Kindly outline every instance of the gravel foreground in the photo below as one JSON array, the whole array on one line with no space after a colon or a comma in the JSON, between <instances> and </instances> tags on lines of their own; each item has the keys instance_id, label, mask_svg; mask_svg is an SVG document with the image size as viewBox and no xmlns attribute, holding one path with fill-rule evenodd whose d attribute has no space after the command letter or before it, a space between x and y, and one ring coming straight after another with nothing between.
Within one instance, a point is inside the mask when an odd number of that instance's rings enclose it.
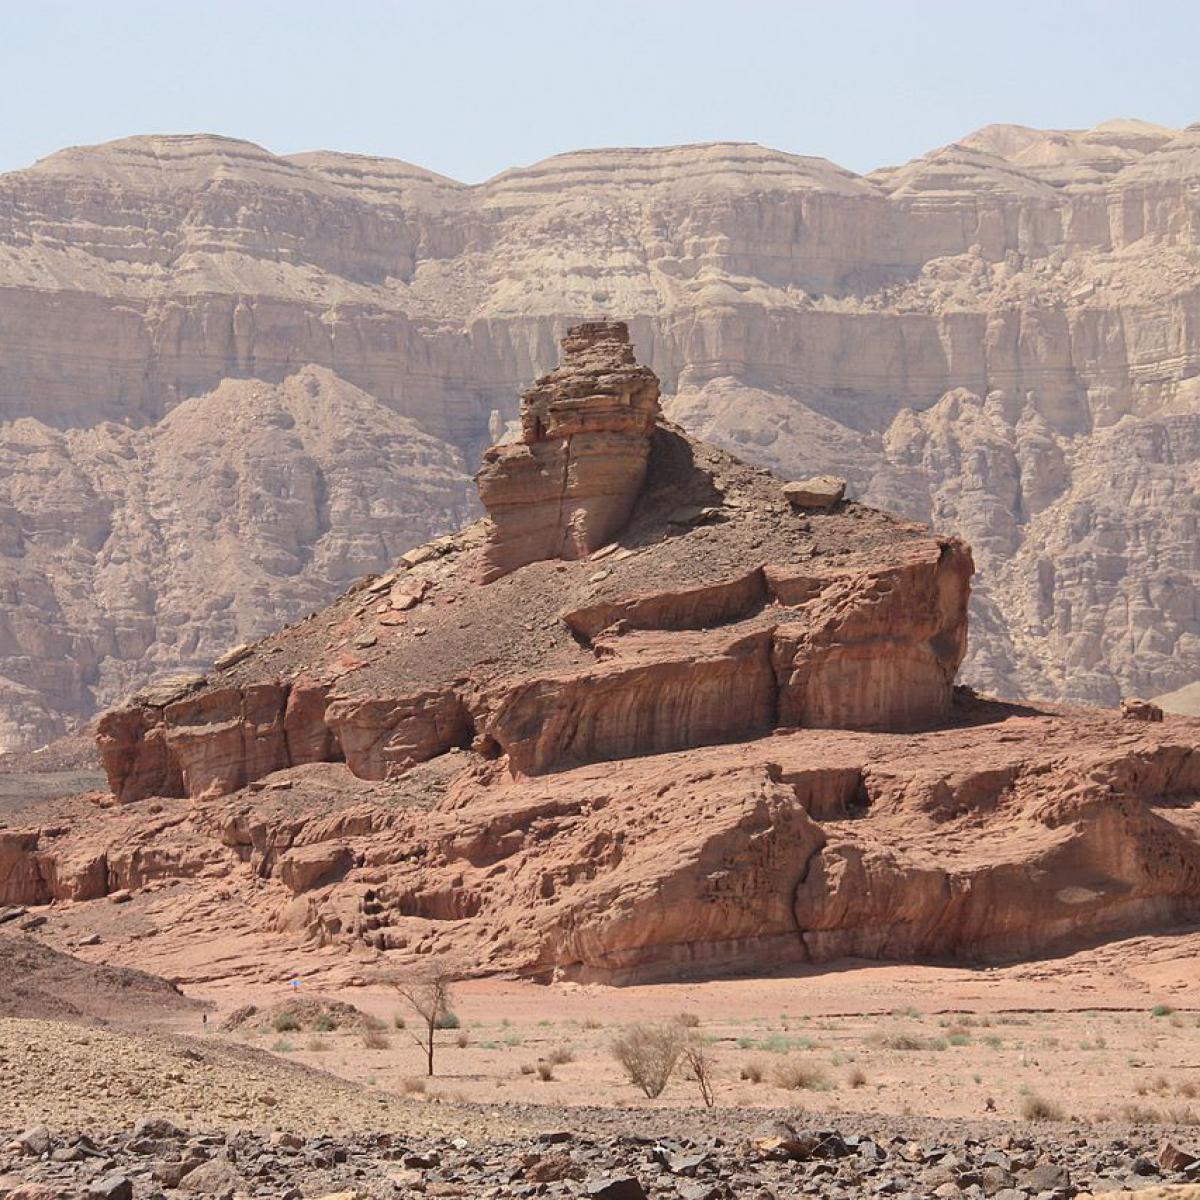
<instances>
[{"instance_id":1,"label":"gravel foreground","mask_svg":"<svg viewBox=\"0 0 1200 1200\"><path fill-rule=\"evenodd\" d=\"M1200 1137L1154 1140L1146 1131L1039 1126L995 1126L927 1120L887 1121L810 1125L794 1112L786 1116L728 1110L659 1112L641 1118L620 1109L504 1109L507 1120L565 1117L568 1121L519 1136L491 1137L493 1111L462 1105L462 1116L478 1118L473 1135L410 1136L385 1132L310 1137L278 1130L207 1132L184 1130L164 1117L144 1117L122 1132L51 1131L44 1126L0 1133L0 1199L21 1200L85 1197L89 1200L145 1200L194 1195L302 1200L320 1197L357 1200L415 1195L434 1197L582 1197L591 1200L640 1200L652 1196L685 1200L772 1200L801 1196L1068 1200L1095 1195L1200 1198Z\"/></svg>"}]
</instances>

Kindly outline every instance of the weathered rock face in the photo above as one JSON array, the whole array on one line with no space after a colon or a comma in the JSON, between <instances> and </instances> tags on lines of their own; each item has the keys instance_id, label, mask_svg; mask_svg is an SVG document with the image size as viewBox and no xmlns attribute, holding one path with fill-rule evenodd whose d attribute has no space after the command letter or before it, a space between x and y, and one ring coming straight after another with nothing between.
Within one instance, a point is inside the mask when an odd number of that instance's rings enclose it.
<instances>
[{"instance_id":1,"label":"weathered rock face","mask_svg":"<svg viewBox=\"0 0 1200 1200\"><path fill-rule=\"evenodd\" d=\"M162 671L204 668L224 650L325 604L354 576L384 569L399 551L462 523L471 500L469 471L516 410L517 387L555 363L555 340L578 314L623 314L664 387L666 412L693 432L792 478L829 472L849 478L849 494L968 538L980 562L966 679L995 691L1115 705L1123 695L1179 692L1200 678L1196 493L1200 492L1200 346L1191 191L1200 172L1200 134L1121 120L1084 133L994 126L905 166L860 177L822 161L739 144L567 154L468 188L406 164L331 153L280 158L248 143L213 137L143 138L64 152L0 180L0 580L8 620L0 634L0 747L39 743Z\"/></svg>"},{"instance_id":2,"label":"weathered rock face","mask_svg":"<svg viewBox=\"0 0 1200 1200\"><path fill-rule=\"evenodd\" d=\"M105 421L94 429L55 429L28 417L0 427L0 530L0 582L6 618L0 637L0 698L0 747L41 742L63 727L63 713L86 714L96 700L111 702L162 671L205 668L226 649L319 607L356 577L388 567L402 551L471 516L476 504L459 454L324 368L299 368L279 385L232 379L175 407L162 421L139 428Z\"/></svg>"},{"instance_id":3,"label":"weathered rock face","mask_svg":"<svg viewBox=\"0 0 1200 1200\"><path fill-rule=\"evenodd\" d=\"M490 524L481 573L485 583L527 563L550 558L581 559L609 542L625 525L640 492L649 455L651 434L659 414L659 382L651 371L636 364L625 323L604 320L573 327L563 341L563 363L523 395L521 411L522 440L515 444L489 448L476 481Z\"/></svg>"},{"instance_id":4,"label":"weathered rock face","mask_svg":"<svg viewBox=\"0 0 1200 1200\"><path fill-rule=\"evenodd\" d=\"M290 937L381 952L388 962L435 955L475 969L616 982L843 957L1007 959L1200 916L1200 723L1131 703L1126 713L1028 708L981 700L953 683L966 649L971 556L964 544L849 501L798 509L779 480L656 422L647 435L643 471L599 474L605 533L587 508L576 527L606 544L564 543L570 520L548 521L545 497L509 492L496 513L491 460L479 479L488 518L405 554L392 571L362 581L328 609L228 657L207 680L178 679L101 718L98 738L118 807L108 821L68 820L55 830L17 826L0 845L5 891L25 903L142 886L169 873L187 881L214 869L248 907L248 921ZM624 339L592 326L567 334L564 368L524 396L525 428L562 458L576 434L546 441L564 399L578 400L574 422L618 408L609 397L656 394L653 377L632 362ZM517 566L507 541L513 529L550 528L536 559ZM580 373L580 350L604 361L599 377Z\"/></svg>"},{"instance_id":5,"label":"weathered rock face","mask_svg":"<svg viewBox=\"0 0 1200 1200\"><path fill-rule=\"evenodd\" d=\"M159 914L181 945L213 935L215 913L226 914L248 938L265 927L291 938L382 952L379 969L436 955L472 971L510 970L534 977L626 982L862 956L869 959L998 961L1067 948L1084 941L1200 919L1200 721L1175 716L1147 724L1104 711L1036 709L962 697L944 727L907 735L804 729L727 744L591 764L520 780L460 752L440 756L382 784L358 780L338 764L310 764L275 776L264 788L210 799L130 803L100 813L86 803L56 814L54 828L21 827L0 839L0 904L91 898L169 878L181 881ZM220 880L219 902L205 877Z\"/></svg>"},{"instance_id":6,"label":"weathered rock face","mask_svg":"<svg viewBox=\"0 0 1200 1200\"><path fill-rule=\"evenodd\" d=\"M546 450L564 492L549 496L520 482L545 470L523 457L490 456L478 480L487 520L462 534L410 553L396 570L359 588L311 628L299 627L267 645L237 649L206 684L165 688L100 719L97 739L114 794L127 801L150 795L218 796L278 770L312 761L343 760L359 778L386 779L454 749L472 747L518 776L541 774L584 763L654 754L755 736L780 726L905 729L942 721L950 711L953 681L965 650L971 558L965 546L851 505L809 520L797 515L781 484L656 424L658 380L635 360L624 325L593 322L568 331L562 366L523 396L524 451ZM557 653L506 641L513 616L530 628L554 626ZM625 448L616 458L591 453L593 433ZM718 573L724 560L741 567L732 578ZM559 605L582 590L588 603ZM701 555L681 571L679 555ZM470 635L454 647L450 628Z\"/></svg>"}]
</instances>

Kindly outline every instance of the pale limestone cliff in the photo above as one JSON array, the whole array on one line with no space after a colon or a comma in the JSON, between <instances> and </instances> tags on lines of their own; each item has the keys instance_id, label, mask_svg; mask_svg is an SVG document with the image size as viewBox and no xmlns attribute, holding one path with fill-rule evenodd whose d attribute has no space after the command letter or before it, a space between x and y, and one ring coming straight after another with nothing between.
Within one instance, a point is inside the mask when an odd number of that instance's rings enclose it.
<instances>
[{"instance_id":1,"label":"pale limestone cliff","mask_svg":"<svg viewBox=\"0 0 1200 1200\"><path fill-rule=\"evenodd\" d=\"M1173 693L1200 678L1197 478L1200 440L1200 257L1190 197L1200 175L1200 132L1114 121L1084 133L992 126L910 164L860 177L824 161L738 144L570 153L469 188L403 163L326 153L280 158L248 143L213 137L146 138L65 151L0 183L0 745L34 745L164 669L202 667L228 646L319 606L348 582L471 514L470 474L496 431L515 418L519 385L554 365L557 339L572 319L620 314L663 385L665 411L693 431L792 477L831 473L850 479L850 494L965 534L981 564L965 678L1008 696L1047 695L1114 705L1122 695Z\"/></svg>"}]
</instances>

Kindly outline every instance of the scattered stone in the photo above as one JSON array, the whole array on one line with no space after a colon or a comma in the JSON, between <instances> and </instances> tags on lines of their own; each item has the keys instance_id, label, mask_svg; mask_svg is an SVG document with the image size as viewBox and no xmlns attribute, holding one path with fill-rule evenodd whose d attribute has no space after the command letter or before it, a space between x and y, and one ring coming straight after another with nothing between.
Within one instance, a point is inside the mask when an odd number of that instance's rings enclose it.
<instances>
[{"instance_id":1,"label":"scattered stone","mask_svg":"<svg viewBox=\"0 0 1200 1200\"><path fill-rule=\"evenodd\" d=\"M426 580L408 577L403 578L390 589L389 596L390 607L397 612L405 612L410 610L420 603L427 591L429 586Z\"/></svg>"},{"instance_id":2,"label":"scattered stone","mask_svg":"<svg viewBox=\"0 0 1200 1200\"><path fill-rule=\"evenodd\" d=\"M427 544L408 551L401 556L402 561L409 567L414 567L433 560L439 557L439 551L431 544Z\"/></svg>"},{"instance_id":3,"label":"scattered stone","mask_svg":"<svg viewBox=\"0 0 1200 1200\"><path fill-rule=\"evenodd\" d=\"M163 1159L155 1162L152 1167L152 1177L166 1188L177 1188L185 1174L196 1165L175 1159Z\"/></svg>"},{"instance_id":4,"label":"scattered stone","mask_svg":"<svg viewBox=\"0 0 1200 1200\"><path fill-rule=\"evenodd\" d=\"M783 495L794 509L830 511L843 500L847 483L845 479L833 476L816 476L783 484Z\"/></svg>"},{"instance_id":5,"label":"scattered stone","mask_svg":"<svg viewBox=\"0 0 1200 1200\"><path fill-rule=\"evenodd\" d=\"M544 1156L537 1156L525 1167L523 1175L527 1181L538 1183L556 1182L564 1180L581 1180L585 1173L581 1165L576 1163L568 1153L558 1153Z\"/></svg>"},{"instance_id":6,"label":"scattered stone","mask_svg":"<svg viewBox=\"0 0 1200 1200\"><path fill-rule=\"evenodd\" d=\"M1039 1193L1045 1191L1054 1191L1067 1187L1070 1181L1067 1170L1058 1164L1050 1162L1043 1162L1017 1175L1017 1186L1027 1192Z\"/></svg>"},{"instance_id":7,"label":"scattered stone","mask_svg":"<svg viewBox=\"0 0 1200 1200\"><path fill-rule=\"evenodd\" d=\"M435 1153L425 1154L412 1153L404 1156L401 1164L406 1168L412 1170L424 1170L438 1167L440 1163L440 1156Z\"/></svg>"},{"instance_id":8,"label":"scattered stone","mask_svg":"<svg viewBox=\"0 0 1200 1200\"><path fill-rule=\"evenodd\" d=\"M608 1176L589 1181L585 1188L585 1194L595 1200L646 1200L646 1193L639 1179L631 1176Z\"/></svg>"},{"instance_id":9,"label":"scattered stone","mask_svg":"<svg viewBox=\"0 0 1200 1200\"><path fill-rule=\"evenodd\" d=\"M253 645L249 643L241 643L226 651L214 661L214 667L219 670L225 670L235 665L250 656L253 651Z\"/></svg>"},{"instance_id":10,"label":"scattered stone","mask_svg":"<svg viewBox=\"0 0 1200 1200\"><path fill-rule=\"evenodd\" d=\"M1196 1156L1182 1150L1170 1142L1165 1142L1160 1149L1158 1162L1161 1169L1168 1172L1183 1172L1200 1160Z\"/></svg>"},{"instance_id":11,"label":"scattered stone","mask_svg":"<svg viewBox=\"0 0 1200 1200\"><path fill-rule=\"evenodd\" d=\"M44 1125L38 1125L28 1129L16 1138L17 1151L25 1155L37 1157L50 1153L52 1145L52 1139L48 1128Z\"/></svg>"},{"instance_id":12,"label":"scattered stone","mask_svg":"<svg viewBox=\"0 0 1200 1200\"><path fill-rule=\"evenodd\" d=\"M1157 704L1140 698L1126 698L1121 701L1120 709L1122 717L1126 719L1154 723L1163 721L1164 717L1163 709Z\"/></svg>"},{"instance_id":13,"label":"scattered stone","mask_svg":"<svg viewBox=\"0 0 1200 1200\"><path fill-rule=\"evenodd\" d=\"M138 1119L134 1126L134 1137L139 1138L148 1138L164 1140L183 1140L187 1138L187 1133L164 1116L150 1115Z\"/></svg>"},{"instance_id":14,"label":"scattered stone","mask_svg":"<svg viewBox=\"0 0 1200 1200\"><path fill-rule=\"evenodd\" d=\"M133 1186L131 1180L123 1175L114 1174L103 1176L89 1184L87 1194L89 1200L133 1200Z\"/></svg>"},{"instance_id":15,"label":"scattered stone","mask_svg":"<svg viewBox=\"0 0 1200 1200\"><path fill-rule=\"evenodd\" d=\"M221 1158L213 1158L199 1165L184 1175L179 1185L181 1191L204 1195L224 1196L244 1188L244 1181L229 1161Z\"/></svg>"}]
</instances>

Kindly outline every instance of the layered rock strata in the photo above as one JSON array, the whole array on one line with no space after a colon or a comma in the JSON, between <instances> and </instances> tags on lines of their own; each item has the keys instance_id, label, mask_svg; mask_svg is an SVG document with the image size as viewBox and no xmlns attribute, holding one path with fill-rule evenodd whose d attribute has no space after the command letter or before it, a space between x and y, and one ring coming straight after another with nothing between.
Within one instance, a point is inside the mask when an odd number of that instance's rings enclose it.
<instances>
[{"instance_id":1,"label":"layered rock strata","mask_svg":"<svg viewBox=\"0 0 1200 1200\"><path fill-rule=\"evenodd\" d=\"M80 800L16 819L0 840L0 904L35 904L175 886L155 895L156 922L180 948L155 950L182 973L219 970L196 952L215 937L263 938L353 949L360 969L386 975L404 963L438 960L470 972L513 971L533 978L631 982L840 959L1004 961L1136 931L1161 930L1200 920L1200 721L1176 717L1145 724L1099 710L1072 711L1004 705L961 696L946 727L906 735L803 729L728 744L575 767L525 780L487 769L468 753L454 750L382 783L356 779L340 763L296 766L236 794L206 799L149 799L102 810ZM128 955L145 952L137 924L128 932ZM109 955L127 952L116 928L106 935Z\"/></svg>"},{"instance_id":2,"label":"layered rock strata","mask_svg":"<svg viewBox=\"0 0 1200 1200\"><path fill-rule=\"evenodd\" d=\"M452 749L470 747L517 775L536 775L583 763L658 753L752 736L778 727L909 728L942 720L949 711L953 679L965 651L971 558L965 546L852 504L809 521L795 514L779 482L687 440L679 431L656 423L657 380L636 362L623 324L580 325L565 337L563 364L523 397L522 422L530 440L491 454L478 480L486 521L407 556L393 571L364 583L325 614L233 656L200 687L147 696L100 719L98 743L117 796L224 794L281 768L337 758L361 779L384 779ZM524 485L532 478L549 481L550 491ZM510 641L514 617L522 626L517 645Z\"/></svg>"},{"instance_id":3,"label":"layered rock strata","mask_svg":"<svg viewBox=\"0 0 1200 1200\"><path fill-rule=\"evenodd\" d=\"M38 745L162 672L205 669L226 648L322 607L352 580L471 517L470 476L484 447L517 418L516 389L555 364L555 338L581 314L624 314L664 388L664 410L693 433L788 476L844 475L851 495L969 539L979 564L967 680L995 692L1115 706L1124 695L1182 694L1200 678L1199 550L1194 503L1200 487L1200 337L1192 192L1200 171L1200 132L1117 120L1084 132L992 126L903 166L859 176L825 161L743 144L573 152L468 187L404 163L345 154L278 156L240 140L201 136L140 138L63 152L0 180L0 583L7 619L0 633L0 749Z\"/></svg>"},{"instance_id":4,"label":"layered rock strata","mask_svg":"<svg viewBox=\"0 0 1200 1200\"><path fill-rule=\"evenodd\" d=\"M188 943L188 962L220 909L220 936L346 948L380 974L433 959L460 971L512 971L534 978L622 982L844 958L997 960L1033 955L1090 939L1200 920L1200 722L1129 704L1125 713L1000 704L953 685L964 652L971 558L965 545L850 501L797 511L778 480L657 421L651 432L644 476L632 472L609 543L564 553L565 518L541 544L547 556L490 576L510 511L408 552L389 572L364 579L328 609L228 656L213 674L169 681L101 719L98 738L114 794L11 818L0 834L0 903L28 905L166 888L155 909L160 926ZM576 355L581 343L632 364L612 326L568 336L551 395L597 396L595 377ZM548 384L526 394L524 416L536 430Z\"/></svg>"},{"instance_id":5,"label":"layered rock strata","mask_svg":"<svg viewBox=\"0 0 1200 1200\"><path fill-rule=\"evenodd\" d=\"M563 341L564 362L521 397L521 442L489 448L476 479L490 521L482 571L484 583L527 563L550 558L581 559L607 543L624 527L640 492L650 451L650 437L659 414L659 383L652 371L636 364L625 323L602 321L576 326Z\"/></svg>"}]
</instances>

